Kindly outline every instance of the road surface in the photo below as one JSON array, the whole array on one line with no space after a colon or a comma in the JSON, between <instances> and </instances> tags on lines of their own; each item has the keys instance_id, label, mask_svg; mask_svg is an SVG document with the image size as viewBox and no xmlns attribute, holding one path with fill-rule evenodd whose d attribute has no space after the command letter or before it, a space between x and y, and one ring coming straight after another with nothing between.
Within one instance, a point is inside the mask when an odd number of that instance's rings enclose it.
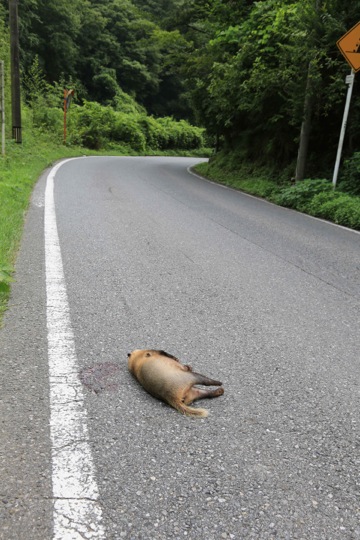
<instances>
[{"instance_id":1,"label":"road surface","mask_svg":"<svg viewBox=\"0 0 360 540\"><path fill-rule=\"evenodd\" d=\"M0 492L0 536L2 540L93 539L269 539L360 539L360 356L359 352L360 234L216 185L191 174L186 170L198 160L185 158L89 158L70 160L41 177L32 195L9 308L0 335L0 395L1 417ZM224 382L225 396L198 404L209 409L208 419L188 419L145 393L127 371L127 353L136 348L162 348L204 374Z\"/></svg>"}]
</instances>

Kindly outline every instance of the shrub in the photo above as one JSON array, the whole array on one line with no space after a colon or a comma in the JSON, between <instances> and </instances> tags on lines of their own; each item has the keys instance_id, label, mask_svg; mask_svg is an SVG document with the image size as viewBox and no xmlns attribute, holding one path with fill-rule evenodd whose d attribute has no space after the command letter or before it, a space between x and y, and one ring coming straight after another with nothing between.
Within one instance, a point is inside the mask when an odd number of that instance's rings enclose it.
<instances>
[{"instance_id":1,"label":"shrub","mask_svg":"<svg viewBox=\"0 0 360 540\"><path fill-rule=\"evenodd\" d=\"M92 149L99 149L104 146L113 130L115 122L115 112L109 107L104 107L96 102L89 102L85 101L83 107L73 107L69 116L69 142L82 145Z\"/></svg>"},{"instance_id":2,"label":"shrub","mask_svg":"<svg viewBox=\"0 0 360 540\"><path fill-rule=\"evenodd\" d=\"M356 229L360 229L360 198L351 196L343 193L333 193L331 194L324 194L315 196L309 208L309 213L348 227Z\"/></svg>"},{"instance_id":3,"label":"shrub","mask_svg":"<svg viewBox=\"0 0 360 540\"><path fill-rule=\"evenodd\" d=\"M157 120L160 125L165 129L168 138L167 147L169 149L192 149L204 147L204 129L193 126L184 120L176 121L168 116Z\"/></svg>"},{"instance_id":4,"label":"shrub","mask_svg":"<svg viewBox=\"0 0 360 540\"><path fill-rule=\"evenodd\" d=\"M40 128L40 130L46 132L52 136L53 140L58 141L62 140L64 120L63 119L63 112L61 109L54 107L48 107L44 106L33 109L33 120L34 126Z\"/></svg>"},{"instance_id":5,"label":"shrub","mask_svg":"<svg viewBox=\"0 0 360 540\"><path fill-rule=\"evenodd\" d=\"M336 223L356 229L360 229L360 198L351 196L347 194L332 190L316 194L307 204L303 204L303 211L311 215L332 221Z\"/></svg>"},{"instance_id":6,"label":"shrub","mask_svg":"<svg viewBox=\"0 0 360 540\"><path fill-rule=\"evenodd\" d=\"M293 186L282 189L280 193L274 196L273 200L278 204L305 212L308 205L315 195L325 192L330 192L332 189L332 183L325 179L314 179L312 180L308 179L297 183Z\"/></svg>"},{"instance_id":7,"label":"shrub","mask_svg":"<svg viewBox=\"0 0 360 540\"><path fill-rule=\"evenodd\" d=\"M339 185L339 189L354 195L360 195L360 152L355 152L352 157L344 162L343 168L340 179Z\"/></svg>"},{"instance_id":8,"label":"shrub","mask_svg":"<svg viewBox=\"0 0 360 540\"><path fill-rule=\"evenodd\" d=\"M360 230L360 197L355 198L345 194L337 200L337 204L335 208L334 218L334 222L354 229Z\"/></svg>"},{"instance_id":9,"label":"shrub","mask_svg":"<svg viewBox=\"0 0 360 540\"><path fill-rule=\"evenodd\" d=\"M113 127L110 134L111 139L118 142L124 142L129 145L135 150L140 152L144 152L146 148L146 138L141 128L138 115L121 113L115 113L115 119Z\"/></svg>"},{"instance_id":10,"label":"shrub","mask_svg":"<svg viewBox=\"0 0 360 540\"><path fill-rule=\"evenodd\" d=\"M333 210L331 210L333 201L337 201L343 195L337 191L330 191L330 192L317 193L309 203L307 207L307 212L314 216L321 217L325 219L333 219Z\"/></svg>"},{"instance_id":11,"label":"shrub","mask_svg":"<svg viewBox=\"0 0 360 540\"><path fill-rule=\"evenodd\" d=\"M114 142L124 143L142 154L147 148L157 150L179 149L190 150L201 148L204 142L203 129L192 126L185 121L176 121L171 118L164 118L156 119L141 112L124 112L116 110L109 106L103 106L96 102L89 102L85 101L83 107L73 105L68 116L68 143L80 145L93 149L99 149ZM58 130L62 134L62 110L48 107L41 112L37 113L37 124L51 131Z\"/></svg>"},{"instance_id":12,"label":"shrub","mask_svg":"<svg viewBox=\"0 0 360 540\"><path fill-rule=\"evenodd\" d=\"M167 130L162 123L158 121L154 118L150 116L142 115L139 119L139 123L144 134L146 138L147 146L153 149L157 149L164 150L168 148L169 140L169 135Z\"/></svg>"},{"instance_id":13,"label":"shrub","mask_svg":"<svg viewBox=\"0 0 360 540\"><path fill-rule=\"evenodd\" d=\"M339 191L333 191L331 181L320 179L315 180L305 180L299 183L294 186L282 189L280 193L271 198L275 203L305 212L317 217L323 218L348 227L356 229L360 229L360 197L355 197Z\"/></svg>"}]
</instances>

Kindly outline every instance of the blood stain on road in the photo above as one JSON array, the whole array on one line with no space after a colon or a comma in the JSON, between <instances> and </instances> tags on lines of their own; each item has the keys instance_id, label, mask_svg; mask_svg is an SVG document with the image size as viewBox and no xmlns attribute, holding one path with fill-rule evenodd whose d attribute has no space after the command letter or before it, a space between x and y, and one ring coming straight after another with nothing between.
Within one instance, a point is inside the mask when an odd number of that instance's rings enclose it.
<instances>
[{"instance_id":1,"label":"blood stain on road","mask_svg":"<svg viewBox=\"0 0 360 540\"><path fill-rule=\"evenodd\" d=\"M98 394L103 391L108 390L113 391L118 388L118 384L113 381L113 376L119 371L119 367L116 363L106 362L105 363L101 363L88 367L82 369L79 373L79 378L83 385L87 387L90 390Z\"/></svg>"}]
</instances>

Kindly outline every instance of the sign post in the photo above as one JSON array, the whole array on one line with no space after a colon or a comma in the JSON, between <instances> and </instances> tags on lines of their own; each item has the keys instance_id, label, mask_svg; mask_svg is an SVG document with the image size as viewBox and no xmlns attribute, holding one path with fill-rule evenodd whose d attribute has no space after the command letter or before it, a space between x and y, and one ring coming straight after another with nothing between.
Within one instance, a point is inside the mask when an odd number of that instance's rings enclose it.
<instances>
[{"instance_id":1,"label":"sign post","mask_svg":"<svg viewBox=\"0 0 360 540\"><path fill-rule=\"evenodd\" d=\"M336 159L332 181L333 185L334 190L335 189L339 170L342 151L343 143L345 135L346 128L352 93L354 82L355 74L352 68L351 74L346 77L346 84L348 84L348 88L343 118L340 134L338 147Z\"/></svg>"},{"instance_id":2,"label":"sign post","mask_svg":"<svg viewBox=\"0 0 360 540\"><path fill-rule=\"evenodd\" d=\"M347 76L345 81L348 86L347 94L343 118L340 135L332 182L335 190L339 169L343 144L345 134L351 99L355 76L355 72L360 71L360 22L359 22L337 41L337 46L351 67L351 73Z\"/></svg>"}]
</instances>

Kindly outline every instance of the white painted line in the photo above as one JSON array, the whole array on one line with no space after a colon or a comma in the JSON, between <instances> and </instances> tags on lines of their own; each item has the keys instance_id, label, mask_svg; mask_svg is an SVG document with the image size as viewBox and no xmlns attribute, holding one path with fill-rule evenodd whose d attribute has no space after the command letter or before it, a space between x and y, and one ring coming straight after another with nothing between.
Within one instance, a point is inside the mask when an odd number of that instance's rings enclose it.
<instances>
[{"instance_id":1,"label":"white painted line","mask_svg":"<svg viewBox=\"0 0 360 540\"><path fill-rule=\"evenodd\" d=\"M53 167L47 178L45 194L45 213L44 217L46 278L48 349L50 388L50 423L52 450L52 480L54 504L53 509L54 529L53 540L105 539L105 532L102 522L102 511L98 501L99 495L89 441L87 422L87 414L84 404L83 390L77 374L78 370L73 331L71 325L67 295L57 228L54 199L54 179L59 168L70 160L66 160Z\"/></svg>"}]
</instances>

